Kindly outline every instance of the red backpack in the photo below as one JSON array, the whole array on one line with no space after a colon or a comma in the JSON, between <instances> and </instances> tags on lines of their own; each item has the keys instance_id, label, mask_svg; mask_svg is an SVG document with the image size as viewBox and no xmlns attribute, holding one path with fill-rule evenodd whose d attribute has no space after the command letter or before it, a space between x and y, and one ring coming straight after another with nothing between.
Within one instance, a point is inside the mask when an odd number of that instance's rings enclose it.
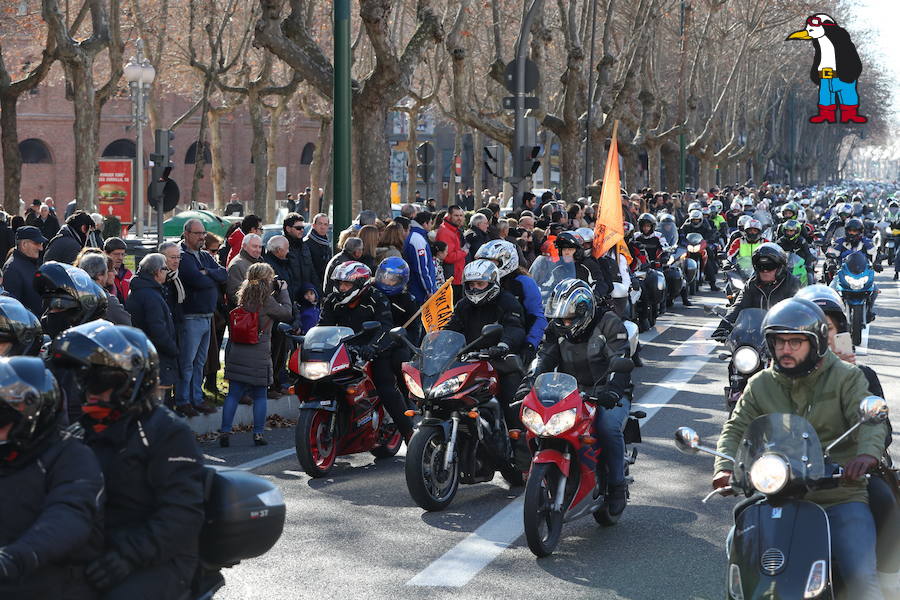
<instances>
[{"instance_id":1,"label":"red backpack","mask_svg":"<svg viewBox=\"0 0 900 600\"><path fill-rule=\"evenodd\" d=\"M239 306L229 312L229 319L230 339L232 342L245 344L257 344L259 341L260 332L258 311L251 312L246 310L243 306Z\"/></svg>"}]
</instances>

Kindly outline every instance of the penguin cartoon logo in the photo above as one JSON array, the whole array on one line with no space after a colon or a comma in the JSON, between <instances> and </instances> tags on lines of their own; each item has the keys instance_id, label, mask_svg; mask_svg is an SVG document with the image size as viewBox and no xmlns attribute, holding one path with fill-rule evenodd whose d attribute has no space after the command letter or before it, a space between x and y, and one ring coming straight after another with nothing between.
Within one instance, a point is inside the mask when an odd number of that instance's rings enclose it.
<instances>
[{"instance_id":1,"label":"penguin cartoon logo","mask_svg":"<svg viewBox=\"0 0 900 600\"><path fill-rule=\"evenodd\" d=\"M819 85L818 104L818 114L809 118L809 123L836 123L839 117L841 123L866 123L868 119L858 113L859 101L857 90L857 80L863 68L856 48L848 32L837 24L831 16L821 13L807 17L806 28L788 35L787 40L807 40L812 41L815 53L809 76L815 85Z\"/></svg>"}]
</instances>

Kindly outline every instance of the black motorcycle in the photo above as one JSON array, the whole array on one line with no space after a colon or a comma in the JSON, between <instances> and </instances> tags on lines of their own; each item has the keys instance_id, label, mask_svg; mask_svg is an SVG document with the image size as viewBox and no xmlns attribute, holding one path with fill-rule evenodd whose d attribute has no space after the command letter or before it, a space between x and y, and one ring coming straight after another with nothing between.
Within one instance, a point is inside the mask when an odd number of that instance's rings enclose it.
<instances>
[{"instance_id":1,"label":"black motorcycle","mask_svg":"<svg viewBox=\"0 0 900 600\"><path fill-rule=\"evenodd\" d=\"M748 381L752 376L766 367L770 359L762 328L762 324L766 314L766 310L755 308L749 308L741 311L728 336L724 341L727 351L719 355L719 359L729 361L729 383L724 389L725 400L730 414L744 390Z\"/></svg>"},{"instance_id":2,"label":"black motorcycle","mask_svg":"<svg viewBox=\"0 0 900 600\"><path fill-rule=\"evenodd\" d=\"M729 546L726 585L729 598L833 599L830 528L827 513L817 504L803 499L808 490L835 487L843 473L841 467L827 463L824 457L862 424L883 423L888 417L887 403L881 398L872 395L862 401L859 408L859 421L823 451L815 429L804 417L792 414L768 414L756 418L746 430L734 458L702 446L699 436L692 428L680 427L675 433L675 443L680 452L691 455L701 452L724 458L735 463L731 485L712 491L702 502L706 502L714 495L741 492L748 498L734 510L734 527Z\"/></svg>"}]
</instances>

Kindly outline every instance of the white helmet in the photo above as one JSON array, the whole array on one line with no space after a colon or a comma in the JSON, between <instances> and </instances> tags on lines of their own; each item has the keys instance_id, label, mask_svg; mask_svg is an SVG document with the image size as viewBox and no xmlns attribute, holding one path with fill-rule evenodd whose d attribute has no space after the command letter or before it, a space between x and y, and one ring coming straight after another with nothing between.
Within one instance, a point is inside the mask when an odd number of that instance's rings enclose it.
<instances>
[{"instance_id":1,"label":"white helmet","mask_svg":"<svg viewBox=\"0 0 900 600\"><path fill-rule=\"evenodd\" d=\"M575 233L581 236L584 241L585 245L592 244L594 237L594 233L593 229L586 227L576 228Z\"/></svg>"},{"instance_id":2,"label":"white helmet","mask_svg":"<svg viewBox=\"0 0 900 600\"><path fill-rule=\"evenodd\" d=\"M484 259L492 261L497 265L500 279L513 272L519 267L518 253L515 247L512 243L504 240L491 240L480 247L475 256L476 259Z\"/></svg>"},{"instance_id":3,"label":"white helmet","mask_svg":"<svg viewBox=\"0 0 900 600\"><path fill-rule=\"evenodd\" d=\"M478 305L491 300L498 296L500 292L499 275L499 271L496 265L492 261L484 259L478 259L466 265L463 274L463 280L464 292L466 296L473 304ZM469 284L475 282L487 282L488 286L483 289L477 289L470 286Z\"/></svg>"}]
</instances>

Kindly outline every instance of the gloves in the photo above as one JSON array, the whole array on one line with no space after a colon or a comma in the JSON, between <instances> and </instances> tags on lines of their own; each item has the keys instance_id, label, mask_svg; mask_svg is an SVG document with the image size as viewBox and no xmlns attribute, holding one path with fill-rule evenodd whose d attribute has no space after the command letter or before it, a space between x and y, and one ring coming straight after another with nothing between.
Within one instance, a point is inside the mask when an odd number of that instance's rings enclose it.
<instances>
[{"instance_id":1,"label":"gloves","mask_svg":"<svg viewBox=\"0 0 900 600\"><path fill-rule=\"evenodd\" d=\"M490 347L484 350L484 354L491 358L501 358L505 356L509 353L509 346L502 342L495 346Z\"/></svg>"},{"instance_id":2,"label":"gloves","mask_svg":"<svg viewBox=\"0 0 900 600\"><path fill-rule=\"evenodd\" d=\"M620 393L610 390L601 390L595 394L596 403L600 406L606 409L611 409L616 407L621 399Z\"/></svg>"},{"instance_id":3,"label":"gloves","mask_svg":"<svg viewBox=\"0 0 900 600\"><path fill-rule=\"evenodd\" d=\"M526 379L527 380L523 380L514 395L513 399L516 403L521 400L528 395L534 383L530 380Z\"/></svg>"},{"instance_id":4,"label":"gloves","mask_svg":"<svg viewBox=\"0 0 900 600\"><path fill-rule=\"evenodd\" d=\"M730 333L723 328L718 328L712 333L710 337L715 340L721 342L725 341Z\"/></svg>"},{"instance_id":5,"label":"gloves","mask_svg":"<svg viewBox=\"0 0 900 600\"><path fill-rule=\"evenodd\" d=\"M883 266L879 263L875 263L873 267L874 271L879 273L883 271Z\"/></svg>"},{"instance_id":6,"label":"gloves","mask_svg":"<svg viewBox=\"0 0 900 600\"><path fill-rule=\"evenodd\" d=\"M4 548L0 548L0 583L7 583L14 582L20 579L21 575L20 569L13 555L7 552Z\"/></svg>"},{"instance_id":7,"label":"gloves","mask_svg":"<svg viewBox=\"0 0 900 600\"><path fill-rule=\"evenodd\" d=\"M102 590L110 588L121 582L132 572L133 568L131 564L116 551L110 551L88 565L85 570L85 575L89 582L95 587Z\"/></svg>"},{"instance_id":8,"label":"gloves","mask_svg":"<svg viewBox=\"0 0 900 600\"><path fill-rule=\"evenodd\" d=\"M370 345L366 345L358 348L358 353L361 359L368 361L374 360L377 357L378 353L377 349Z\"/></svg>"}]
</instances>

